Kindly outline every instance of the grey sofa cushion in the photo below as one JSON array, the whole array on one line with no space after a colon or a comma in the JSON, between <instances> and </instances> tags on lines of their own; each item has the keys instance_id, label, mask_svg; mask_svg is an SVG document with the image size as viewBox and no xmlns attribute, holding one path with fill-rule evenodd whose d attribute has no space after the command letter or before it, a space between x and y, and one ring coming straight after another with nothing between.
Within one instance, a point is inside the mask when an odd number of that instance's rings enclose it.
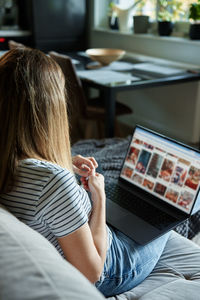
<instances>
[{"instance_id":1,"label":"grey sofa cushion","mask_svg":"<svg viewBox=\"0 0 200 300\"><path fill-rule=\"evenodd\" d=\"M200 247L195 244L191 241L174 232L173 231L160 258L156 266L150 275L138 286L130 291L118 296L112 297L108 300L124 300L126 299L133 300L195 300L200 299Z\"/></svg>"},{"instance_id":2,"label":"grey sofa cushion","mask_svg":"<svg viewBox=\"0 0 200 300\"><path fill-rule=\"evenodd\" d=\"M0 206L0 300L25 300L46 299L51 300L62 299L83 300L94 299L99 300L104 298L96 289L85 277L66 261L62 258L55 248L44 238L39 234L18 220L12 215Z\"/></svg>"}]
</instances>

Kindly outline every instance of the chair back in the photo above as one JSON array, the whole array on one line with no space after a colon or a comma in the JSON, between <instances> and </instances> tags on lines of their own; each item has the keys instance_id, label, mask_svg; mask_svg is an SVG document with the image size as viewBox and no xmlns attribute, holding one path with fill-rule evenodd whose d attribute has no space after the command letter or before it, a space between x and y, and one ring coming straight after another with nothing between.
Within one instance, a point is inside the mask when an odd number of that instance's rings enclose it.
<instances>
[{"instance_id":1,"label":"chair back","mask_svg":"<svg viewBox=\"0 0 200 300\"><path fill-rule=\"evenodd\" d=\"M56 61L61 68L64 74L67 93L67 100L70 114L76 114L78 113L82 115L82 116L86 114L85 113L87 103L86 99L82 85L80 78L77 75L76 70L74 66L70 57L66 55L57 53L58 52L52 51L48 53L50 57Z\"/></svg>"},{"instance_id":2,"label":"chair back","mask_svg":"<svg viewBox=\"0 0 200 300\"><path fill-rule=\"evenodd\" d=\"M27 47L23 44L17 42L13 40L9 40L8 42L8 46L9 50L10 50L18 48L23 48Z\"/></svg>"}]
</instances>

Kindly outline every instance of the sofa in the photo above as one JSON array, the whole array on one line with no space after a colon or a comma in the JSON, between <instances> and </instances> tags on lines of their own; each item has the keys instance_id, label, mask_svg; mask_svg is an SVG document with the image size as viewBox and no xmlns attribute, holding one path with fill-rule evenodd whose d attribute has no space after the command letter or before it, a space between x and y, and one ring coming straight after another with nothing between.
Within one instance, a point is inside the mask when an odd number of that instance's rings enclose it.
<instances>
[{"instance_id":1,"label":"sofa","mask_svg":"<svg viewBox=\"0 0 200 300\"><path fill-rule=\"evenodd\" d=\"M55 248L42 236L17 219L9 212L4 207L0 206L0 300L39 300L43 299L54 300L58 299L83 300L100 300L104 298L90 282L77 270L61 257ZM200 247L177 233L173 232L169 241L158 263L152 273L146 278L144 282L132 290L120 295L108 298L114 300L131 299L150 300L184 299L191 300L200 299ZM172 240L177 241L172 245Z\"/></svg>"},{"instance_id":2,"label":"sofa","mask_svg":"<svg viewBox=\"0 0 200 300\"><path fill-rule=\"evenodd\" d=\"M35 231L30 228L20 221L2 206L0 204L0 300L33 300L50 299L54 300L58 299L83 300L98 300L105 299L91 283L77 270L64 259L60 255L57 251L45 238ZM175 300L195 300L200 299L200 247L183 235L191 236L196 234L200 231L199 214L198 210L190 221L173 231L163 253L151 274L139 285L135 288L120 295L115 295L107 299L110 300ZM105 180L114 179L117 171L120 167L120 162L117 161L119 157L118 150L114 151L112 143L109 139L103 142L96 141L80 142L73 146L73 154L80 153L84 155L94 155L101 164L105 173ZM120 147L125 147L126 140L116 140L115 142L120 153ZM112 156L112 160L106 161L107 156L104 154L109 152Z\"/></svg>"}]
</instances>

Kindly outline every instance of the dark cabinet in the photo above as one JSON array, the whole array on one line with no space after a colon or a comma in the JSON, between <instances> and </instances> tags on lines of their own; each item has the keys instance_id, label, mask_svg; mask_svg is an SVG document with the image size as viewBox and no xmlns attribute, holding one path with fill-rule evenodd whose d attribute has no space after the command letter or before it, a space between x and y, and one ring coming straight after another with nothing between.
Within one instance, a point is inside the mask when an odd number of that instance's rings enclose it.
<instances>
[{"instance_id":1,"label":"dark cabinet","mask_svg":"<svg viewBox=\"0 0 200 300\"><path fill-rule=\"evenodd\" d=\"M88 7L87 0L17 0L19 15L19 24L22 29L29 30L32 32L32 46L40 49L44 51L49 51L51 50L68 52L70 51L85 50L87 46L87 25L88 15L87 17Z\"/></svg>"}]
</instances>

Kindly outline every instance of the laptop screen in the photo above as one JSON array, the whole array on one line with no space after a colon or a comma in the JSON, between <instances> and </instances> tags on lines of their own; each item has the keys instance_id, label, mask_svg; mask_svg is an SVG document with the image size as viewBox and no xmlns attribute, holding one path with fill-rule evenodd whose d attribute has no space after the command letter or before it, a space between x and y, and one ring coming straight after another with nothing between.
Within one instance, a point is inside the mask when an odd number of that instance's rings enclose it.
<instances>
[{"instance_id":1,"label":"laptop screen","mask_svg":"<svg viewBox=\"0 0 200 300\"><path fill-rule=\"evenodd\" d=\"M147 191L164 201L189 214L190 214L198 192L200 183L200 153L183 145L158 134L140 127L136 127L124 163L120 176L120 177L133 184Z\"/></svg>"}]
</instances>

